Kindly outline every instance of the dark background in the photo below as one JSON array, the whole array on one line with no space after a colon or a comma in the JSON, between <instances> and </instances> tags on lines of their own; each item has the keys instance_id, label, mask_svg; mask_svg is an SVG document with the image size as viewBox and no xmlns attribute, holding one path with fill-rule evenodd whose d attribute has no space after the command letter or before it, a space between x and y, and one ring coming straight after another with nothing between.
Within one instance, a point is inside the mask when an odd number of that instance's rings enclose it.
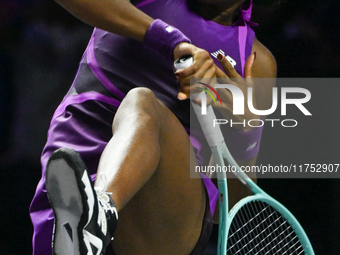
<instances>
[{"instance_id":1,"label":"dark background","mask_svg":"<svg viewBox=\"0 0 340 255\"><path fill-rule=\"evenodd\" d=\"M37 183L40 178L40 154L45 142L47 131L53 112L67 91L75 74L78 62L88 42L92 29L78 21L51 0L0 0L0 176L1 185L0 228L0 254L30 254L32 230L28 210ZM255 7L253 19L260 24L256 29L258 39L272 51L278 63L278 77L339 77L340 72L339 21L340 1L304 0L290 0L268 3L262 0L265 5ZM290 129L265 127L259 159L259 163L277 165L283 164L328 163L339 163L339 132L340 122L338 118L340 87L322 85L309 87L313 98L306 106L312 113L313 117L304 117L299 111L289 110L290 118L296 118L299 122L298 128ZM309 236L317 254L339 254L340 248L339 236L340 222L340 181L336 179L264 179L258 181L265 190L284 204L297 216ZM279 113L275 113L273 117L280 118Z\"/></svg>"}]
</instances>

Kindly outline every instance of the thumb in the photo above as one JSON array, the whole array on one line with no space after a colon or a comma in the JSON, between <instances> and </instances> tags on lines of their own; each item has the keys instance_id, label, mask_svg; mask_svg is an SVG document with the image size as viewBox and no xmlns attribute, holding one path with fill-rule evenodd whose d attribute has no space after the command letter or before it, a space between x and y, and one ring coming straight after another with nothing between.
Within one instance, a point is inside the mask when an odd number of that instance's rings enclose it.
<instances>
[{"instance_id":1,"label":"thumb","mask_svg":"<svg viewBox=\"0 0 340 255\"><path fill-rule=\"evenodd\" d=\"M254 53L250 55L246 61L244 68L244 78L252 78L252 69L254 62L256 58L256 52L254 52Z\"/></svg>"}]
</instances>

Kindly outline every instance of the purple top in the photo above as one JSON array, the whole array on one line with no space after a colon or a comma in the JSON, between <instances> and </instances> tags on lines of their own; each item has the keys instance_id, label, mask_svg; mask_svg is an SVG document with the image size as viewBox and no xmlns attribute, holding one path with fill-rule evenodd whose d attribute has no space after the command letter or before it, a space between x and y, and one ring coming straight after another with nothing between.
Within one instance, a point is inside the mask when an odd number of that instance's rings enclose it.
<instances>
[{"instance_id":1,"label":"purple top","mask_svg":"<svg viewBox=\"0 0 340 255\"><path fill-rule=\"evenodd\" d=\"M42 171L42 177L38 185L30 209L31 218L34 226L33 245L33 255L44 255L51 254L51 244L53 224L53 214L47 198L45 186L45 170L47 161L52 152L61 147L73 148L80 153L94 179L101 153L112 135L111 126L114 114L121 101L129 90L136 87L146 87L152 89L156 95L179 119L189 132L200 163L204 160L199 153L202 136L199 131L188 130L190 122L189 111L190 104L188 100L182 101L177 100L178 85L173 73L172 63L159 57L156 53L144 48L142 43L117 35L96 28L80 63L79 70L69 91L53 116L48 134L47 141L41 157ZM236 62L235 69L242 75L245 61L250 54L254 38L254 32L250 27L251 3L241 13L241 18L232 26L223 26L214 22L205 20L190 10L185 0L144 0L135 5L153 18L158 18L179 29L197 46L207 50L213 57L217 65L221 67L216 58L218 53L223 52L228 55ZM209 179L204 181L209 193L211 210L214 211L217 198L217 189L208 184Z\"/></svg>"}]
</instances>

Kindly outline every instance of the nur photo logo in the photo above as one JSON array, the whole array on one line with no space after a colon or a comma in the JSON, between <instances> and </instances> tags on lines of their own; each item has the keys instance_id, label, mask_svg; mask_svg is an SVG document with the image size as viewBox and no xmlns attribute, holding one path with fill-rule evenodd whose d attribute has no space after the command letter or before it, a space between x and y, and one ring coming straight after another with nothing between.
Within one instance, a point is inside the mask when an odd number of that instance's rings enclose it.
<instances>
[{"instance_id":1,"label":"nur photo logo","mask_svg":"<svg viewBox=\"0 0 340 255\"><path fill-rule=\"evenodd\" d=\"M274 113L277 109L279 104L279 98L280 100L281 116L287 116L287 105L293 105L299 109L304 116L312 116L311 112L303 105L310 101L311 97L310 91L304 88L298 87L283 87L279 88L275 87L272 88L272 106L268 109L257 109L254 107L253 96L254 91L252 86L247 88L247 96L245 96L242 90L235 85L229 84L217 84L213 87L205 83L196 82L203 85L207 88L198 88L206 93L200 93L198 96L201 102L201 115L207 115L207 94L213 99L215 106L217 102L215 98L217 98L222 107L222 101L220 96L217 91L220 89L225 89L229 90L232 96L232 115L245 115L245 107L248 107L249 111L255 115L262 116L267 116ZM278 121L284 127L294 127L298 125L297 119L272 119L268 118L264 120L260 118L241 122L233 122L233 120L221 119L214 119L212 126L229 124L232 128L233 125L241 125L246 126L246 124L251 127L258 127L263 126L265 122L270 122L273 128ZM298 94L298 98L292 98L288 95L293 95L296 97Z\"/></svg>"}]
</instances>

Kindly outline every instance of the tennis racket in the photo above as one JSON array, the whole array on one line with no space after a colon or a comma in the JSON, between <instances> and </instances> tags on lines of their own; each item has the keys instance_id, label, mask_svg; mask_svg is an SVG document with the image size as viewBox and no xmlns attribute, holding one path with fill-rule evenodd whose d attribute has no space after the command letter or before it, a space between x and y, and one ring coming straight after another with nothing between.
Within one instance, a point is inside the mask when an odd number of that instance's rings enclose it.
<instances>
[{"instance_id":1,"label":"tennis racket","mask_svg":"<svg viewBox=\"0 0 340 255\"><path fill-rule=\"evenodd\" d=\"M197 104L192 103L193 108L198 118L201 128L210 147L215 164L223 168L225 165L225 161L230 165L236 167L235 176L254 194L240 200L229 212L228 207L228 194L226 173L222 172L217 172L219 196L219 224L218 247L218 255L290 255L315 255L312 246L303 228L290 211L280 203L265 192L243 172L230 153L225 142L221 131L218 125L213 128L213 122L216 117L212 107L208 106L206 115L201 115L201 109ZM174 62L175 69L180 69L188 67L193 63L193 59L186 56L185 58Z\"/></svg>"}]
</instances>

